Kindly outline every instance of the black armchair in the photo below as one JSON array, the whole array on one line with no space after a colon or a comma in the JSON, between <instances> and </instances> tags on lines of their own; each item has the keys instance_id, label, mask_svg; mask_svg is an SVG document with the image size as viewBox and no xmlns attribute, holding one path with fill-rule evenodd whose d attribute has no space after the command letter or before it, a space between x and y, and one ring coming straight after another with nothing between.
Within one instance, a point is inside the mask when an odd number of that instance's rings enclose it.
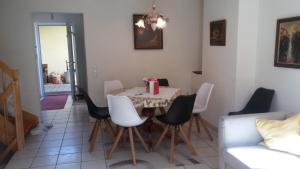
<instances>
[{"instance_id":1,"label":"black armchair","mask_svg":"<svg viewBox=\"0 0 300 169\"><path fill-rule=\"evenodd\" d=\"M261 87L256 90L247 104L244 109L241 110L237 112L231 112L227 115L233 115L246 114L261 113L268 112L270 108L275 91L276 90L271 89L267 89Z\"/></svg>"}]
</instances>

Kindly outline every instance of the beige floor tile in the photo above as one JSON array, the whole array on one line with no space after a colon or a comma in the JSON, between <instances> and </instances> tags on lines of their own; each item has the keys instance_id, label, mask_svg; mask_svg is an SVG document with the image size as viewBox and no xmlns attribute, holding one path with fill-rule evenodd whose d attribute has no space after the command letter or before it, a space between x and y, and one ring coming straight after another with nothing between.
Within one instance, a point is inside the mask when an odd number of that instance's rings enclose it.
<instances>
[{"instance_id":1,"label":"beige floor tile","mask_svg":"<svg viewBox=\"0 0 300 169\"><path fill-rule=\"evenodd\" d=\"M105 158L104 151L95 151L91 152L83 152L82 155L82 161L92 161L105 160Z\"/></svg>"},{"instance_id":2,"label":"beige floor tile","mask_svg":"<svg viewBox=\"0 0 300 169\"><path fill-rule=\"evenodd\" d=\"M65 154L59 155L58 159L57 164L72 163L81 162L81 153L76 153L72 154Z\"/></svg>"},{"instance_id":3,"label":"beige floor tile","mask_svg":"<svg viewBox=\"0 0 300 169\"><path fill-rule=\"evenodd\" d=\"M56 166L56 169L81 169L81 163L71 163L67 164L60 164Z\"/></svg>"},{"instance_id":4,"label":"beige floor tile","mask_svg":"<svg viewBox=\"0 0 300 169\"><path fill-rule=\"evenodd\" d=\"M82 150L82 145L79 145L75 146L62 146L60 150L60 154L67 154L80 153Z\"/></svg>"},{"instance_id":5,"label":"beige floor tile","mask_svg":"<svg viewBox=\"0 0 300 169\"><path fill-rule=\"evenodd\" d=\"M35 167L29 169L55 169L55 165L51 165L53 166L49 166Z\"/></svg>"},{"instance_id":6,"label":"beige floor tile","mask_svg":"<svg viewBox=\"0 0 300 169\"><path fill-rule=\"evenodd\" d=\"M47 156L58 155L60 150L60 147L41 147L38 152L37 155L38 157Z\"/></svg>"},{"instance_id":7,"label":"beige floor tile","mask_svg":"<svg viewBox=\"0 0 300 169\"><path fill-rule=\"evenodd\" d=\"M105 160L98 160L96 161L92 161L82 162L81 167L81 169L106 169L106 164Z\"/></svg>"},{"instance_id":8,"label":"beige floor tile","mask_svg":"<svg viewBox=\"0 0 300 169\"><path fill-rule=\"evenodd\" d=\"M37 167L46 166L55 165L57 160L57 157L59 156L55 155L53 156L47 156L39 157L35 158L32 164L32 167Z\"/></svg>"},{"instance_id":9,"label":"beige floor tile","mask_svg":"<svg viewBox=\"0 0 300 169\"><path fill-rule=\"evenodd\" d=\"M31 159L26 159L14 160L10 160L10 161L5 168L6 169L25 169L29 168L32 163L33 159L34 158L29 158Z\"/></svg>"}]
</instances>

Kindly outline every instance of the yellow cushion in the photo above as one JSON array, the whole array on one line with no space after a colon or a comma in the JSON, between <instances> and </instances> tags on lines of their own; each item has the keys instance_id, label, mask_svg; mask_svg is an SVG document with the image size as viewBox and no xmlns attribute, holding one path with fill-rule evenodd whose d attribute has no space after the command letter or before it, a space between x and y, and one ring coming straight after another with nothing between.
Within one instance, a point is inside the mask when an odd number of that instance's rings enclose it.
<instances>
[{"instance_id":1,"label":"yellow cushion","mask_svg":"<svg viewBox=\"0 0 300 169\"><path fill-rule=\"evenodd\" d=\"M287 152L297 155L300 155L300 113L285 119L287 120L276 120L260 119L256 119L256 126L259 132L264 139L264 141L265 145L271 149Z\"/></svg>"}]
</instances>

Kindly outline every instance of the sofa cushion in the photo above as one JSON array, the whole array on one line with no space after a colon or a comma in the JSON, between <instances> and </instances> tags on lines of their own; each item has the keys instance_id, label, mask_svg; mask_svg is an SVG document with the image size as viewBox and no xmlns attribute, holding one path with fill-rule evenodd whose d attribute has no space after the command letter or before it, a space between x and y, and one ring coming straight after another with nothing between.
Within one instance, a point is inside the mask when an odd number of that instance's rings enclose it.
<instances>
[{"instance_id":1,"label":"sofa cushion","mask_svg":"<svg viewBox=\"0 0 300 169\"><path fill-rule=\"evenodd\" d=\"M259 132L262 136L264 138L264 142L266 146L272 149L283 151L295 154L296 155L300 155L300 112L299 114L292 116L285 120L278 120L260 119L256 119L256 125Z\"/></svg>"},{"instance_id":2,"label":"sofa cushion","mask_svg":"<svg viewBox=\"0 0 300 169\"><path fill-rule=\"evenodd\" d=\"M262 146L250 146L248 147L241 147L229 148L224 152L225 162L231 164L234 168L241 169L247 168L254 169L299 169L300 165L300 157L290 154L283 152L268 149Z\"/></svg>"}]
</instances>

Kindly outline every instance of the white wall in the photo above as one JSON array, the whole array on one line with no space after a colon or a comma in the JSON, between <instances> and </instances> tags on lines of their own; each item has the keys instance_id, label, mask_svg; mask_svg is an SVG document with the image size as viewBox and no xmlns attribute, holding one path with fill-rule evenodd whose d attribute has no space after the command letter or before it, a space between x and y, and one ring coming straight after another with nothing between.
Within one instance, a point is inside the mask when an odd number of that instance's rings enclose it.
<instances>
[{"instance_id":1,"label":"white wall","mask_svg":"<svg viewBox=\"0 0 300 169\"><path fill-rule=\"evenodd\" d=\"M99 104L103 104L103 81L110 79L119 79L124 82L125 86L142 85L142 79L144 76L155 75L159 77L167 77L170 81L171 85L176 86L188 91L191 86L191 80L192 70L199 70L201 60L201 10L202 12L201 0L163 0L159 1L158 6L163 12L169 16L171 20L164 32L164 50L148 50L138 51L133 49L132 13L144 13L152 5L149 0L83 0L29 0L25 1L11 0L2 0L0 3L0 18L1 22L0 33L0 55L5 56L6 60L12 67L19 68L21 73L21 89L23 108L27 110L35 113L39 112L39 100L37 74L35 62L34 43L32 12L60 12L83 13L84 17L86 54L87 60L88 88L92 98ZM93 68L98 71L95 75Z\"/></svg>"},{"instance_id":2,"label":"white wall","mask_svg":"<svg viewBox=\"0 0 300 169\"><path fill-rule=\"evenodd\" d=\"M202 60L203 76L202 74L203 81L208 81L214 83L215 87L212 93L211 99L208 107L208 111L204 113L204 118L211 122L213 124L217 126L218 117L225 114L234 109L235 99L235 91L236 65L237 43L238 19L238 0L229 0L225 1L221 0L204 0L203 35L203 51ZM210 29L209 31L211 21L219 20L222 19L226 19L227 23L226 42L226 46L210 46L209 39Z\"/></svg>"},{"instance_id":3,"label":"white wall","mask_svg":"<svg viewBox=\"0 0 300 169\"><path fill-rule=\"evenodd\" d=\"M257 62L256 85L257 87L262 86L275 89L276 91L272 106L273 111L300 112L300 106L299 102L300 98L300 69L295 69L274 67L275 43L276 27L277 19L289 17L300 16L300 0L264 0L260 1L259 18L259 24Z\"/></svg>"},{"instance_id":4,"label":"white wall","mask_svg":"<svg viewBox=\"0 0 300 169\"><path fill-rule=\"evenodd\" d=\"M244 107L254 90L255 83L257 40L258 18L258 14L259 0L230 0L226 1L220 0L204 0L204 11L203 46L203 81L208 81L214 83L215 85L207 112L205 113L204 117L214 125L217 126L219 117L233 111L237 111ZM226 19L227 24L226 41L226 46L210 46L209 39L210 29L209 31L210 22L221 19Z\"/></svg>"},{"instance_id":5,"label":"white wall","mask_svg":"<svg viewBox=\"0 0 300 169\"><path fill-rule=\"evenodd\" d=\"M42 64L47 64L48 66L48 74L50 74L53 72L57 73L62 74L67 71L66 63L69 59L68 49L67 36L67 31L66 26L39 26L40 40L41 48L42 60Z\"/></svg>"},{"instance_id":6,"label":"white wall","mask_svg":"<svg viewBox=\"0 0 300 169\"><path fill-rule=\"evenodd\" d=\"M242 109L249 100L252 94L255 90L255 81L256 65L257 43L258 36L257 35L258 31L259 5L259 0L239 0L238 29L238 41L237 46L236 77L236 81L235 106L233 111L237 111Z\"/></svg>"}]
</instances>

